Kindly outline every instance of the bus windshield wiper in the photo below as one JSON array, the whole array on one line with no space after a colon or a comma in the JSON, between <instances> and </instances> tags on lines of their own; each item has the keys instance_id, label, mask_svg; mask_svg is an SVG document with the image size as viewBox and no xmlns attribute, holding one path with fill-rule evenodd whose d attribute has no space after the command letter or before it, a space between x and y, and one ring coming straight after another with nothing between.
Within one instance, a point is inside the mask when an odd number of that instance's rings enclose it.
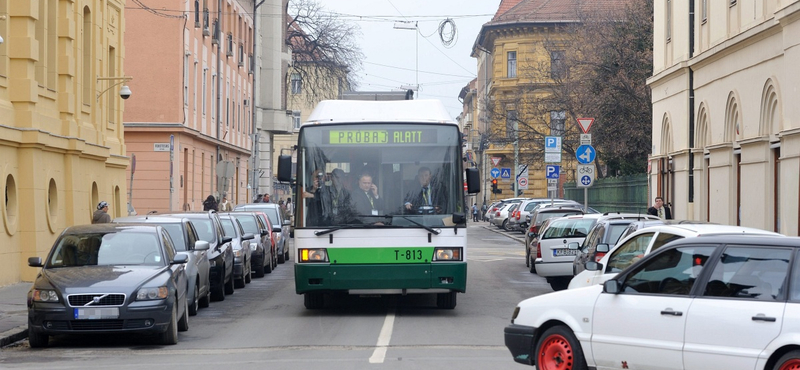
<instances>
[{"instance_id":1,"label":"bus windshield wiper","mask_svg":"<svg viewBox=\"0 0 800 370\"><path fill-rule=\"evenodd\" d=\"M425 225L405 216L400 215L395 217L400 217L412 223L425 229L435 235L441 234L439 233L441 232L429 226Z\"/></svg>"},{"instance_id":2,"label":"bus windshield wiper","mask_svg":"<svg viewBox=\"0 0 800 370\"><path fill-rule=\"evenodd\" d=\"M362 226L360 225L341 225L322 230L316 231L313 233L317 236L323 235L329 233L342 229L353 228L357 226Z\"/></svg>"}]
</instances>

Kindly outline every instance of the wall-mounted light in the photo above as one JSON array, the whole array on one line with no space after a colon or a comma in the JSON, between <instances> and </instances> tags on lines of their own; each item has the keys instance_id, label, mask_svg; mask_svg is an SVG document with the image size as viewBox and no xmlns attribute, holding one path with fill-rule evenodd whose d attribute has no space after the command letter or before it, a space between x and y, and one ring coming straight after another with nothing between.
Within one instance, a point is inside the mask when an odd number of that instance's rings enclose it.
<instances>
[{"instance_id":1,"label":"wall-mounted light","mask_svg":"<svg viewBox=\"0 0 800 370\"><path fill-rule=\"evenodd\" d=\"M113 81L122 80L105 89L97 95L97 101L99 101L100 97L105 93L117 85L124 84L133 79L133 76L123 76L121 77L98 77L96 81ZM123 99L127 99L131 96L132 92L127 85L123 85L119 92L120 97Z\"/></svg>"}]
</instances>

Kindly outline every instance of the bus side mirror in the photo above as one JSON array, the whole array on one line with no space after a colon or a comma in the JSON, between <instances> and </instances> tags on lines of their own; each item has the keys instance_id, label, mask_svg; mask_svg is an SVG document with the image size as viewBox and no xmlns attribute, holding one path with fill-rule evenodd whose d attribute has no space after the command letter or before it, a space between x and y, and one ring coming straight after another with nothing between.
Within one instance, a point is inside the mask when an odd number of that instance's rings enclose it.
<instances>
[{"instance_id":1,"label":"bus side mirror","mask_svg":"<svg viewBox=\"0 0 800 370\"><path fill-rule=\"evenodd\" d=\"M480 174L477 168L466 168L467 192L470 194L474 194L480 192Z\"/></svg>"},{"instance_id":2,"label":"bus side mirror","mask_svg":"<svg viewBox=\"0 0 800 370\"><path fill-rule=\"evenodd\" d=\"M290 182L292 175L292 165L291 156L287 155L280 155L278 159L278 181L283 182Z\"/></svg>"}]
</instances>

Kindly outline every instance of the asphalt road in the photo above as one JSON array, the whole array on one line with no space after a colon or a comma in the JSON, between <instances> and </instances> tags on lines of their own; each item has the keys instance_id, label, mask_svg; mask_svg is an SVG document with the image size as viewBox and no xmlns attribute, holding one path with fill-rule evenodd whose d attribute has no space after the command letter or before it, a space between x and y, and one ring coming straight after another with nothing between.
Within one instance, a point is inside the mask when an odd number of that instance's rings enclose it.
<instances>
[{"instance_id":1,"label":"asphalt road","mask_svg":"<svg viewBox=\"0 0 800 370\"><path fill-rule=\"evenodd\" d=\"M135 336L67 336L51 338L51 347L32 351L25 340L0 350L0 368L97 369L141 369L151 365L159 368L230 369L254 366L272 369L453 369L523 369L523 365L515 364L503 343L503 329L509 322L516 303L523 299L552 291L544 279L530 273L525 266L522 242L508 237L507 233L485 223L469 225L468 276L467 293L459 295L455 310L438 310L433 295L376 297L334 296L323 310L305 310L302 296L295 294L293 282L293 261L289 261L264 278L257 279L222 302L215 302L190 319L190 330L179 334L179 344L172 346L151 345L152 338Z\"/></svg>"}]
</instances>

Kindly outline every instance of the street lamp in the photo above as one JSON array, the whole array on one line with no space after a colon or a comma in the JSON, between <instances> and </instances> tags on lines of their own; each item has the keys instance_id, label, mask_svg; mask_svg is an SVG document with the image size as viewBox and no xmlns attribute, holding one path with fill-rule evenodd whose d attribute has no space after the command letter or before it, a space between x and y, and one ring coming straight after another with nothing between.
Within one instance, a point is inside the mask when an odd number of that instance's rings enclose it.
<instances>
[{"instance_id":1,"label":"street lamp","mask_svg":"<svg viewBox=\"0 0 800 370\"><path fill-rule=\"evenodd\" d=\"M416 64L415 68L416 78L415 84L416 88L415 91L419 92L418 67L418 37L419 35L417 22L413 22L413 26L410 21L398 21L394 23L394 29L413 30L416 32L416 39L415 52Z\"/></svg>"}]
</instances>

